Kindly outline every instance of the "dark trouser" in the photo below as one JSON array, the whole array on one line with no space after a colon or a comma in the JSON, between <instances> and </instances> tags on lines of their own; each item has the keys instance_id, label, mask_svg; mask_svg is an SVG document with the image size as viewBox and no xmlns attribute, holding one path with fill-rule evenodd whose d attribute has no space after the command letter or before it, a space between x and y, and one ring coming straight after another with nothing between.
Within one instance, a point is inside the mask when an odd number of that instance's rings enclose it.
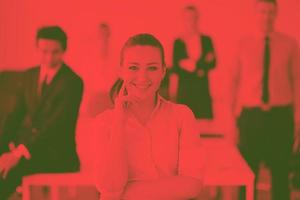
<instances>
[{"instance_id":1,"label":"dark trouser","mask_svg":"<svg viewBox=\"0 0 300 200\"><path fill-rule=\"evenodd\" d=\"M242 154L255 174L258 175L258 168L261 161L265 162L269 166L272 178L272 200L289 200L290 198L288 183L289 162L292 150L294 128L293 111L291 106L284 106L280 107L274 107L267 111L263 111L259 108L244 108L238 121L238 125L240 133L240 142L239 146Z\"/></svg>"},{"instance_id":2,"label":"dark trouser","mask_svg":"<svg viewBox=\"0 0 300 200\"><path fill-rule=\"evenodd\" d=\"M31 174L34 169L30 166L30 162L26 161L27 160L22 159L17 166L10 171L5 179L4 180L1 176L0 179L0 199L3 200L7 200L11 194L15 192L17 186L21 185L22 179L22 177L26 175Z\"/></svg>"},{"instance_id":3,"label":"dark trouser","mask_svg":"<svg viewBox=\"0 0 300 200\"><path fill-rule=\"evenodd\" d=\"M16 167L12 168L9 172L6 178L4 179L0 176L0 200L7 200L15 191L17 186L21 185L23 176L40 173L59 173L76 172L78 171L79 163L71 159L64 158L65 162L62 161L62 159L58 160L53 160L48 157L50 156L45 156L42 160L40 159L36 160L32 158L29 160L22 158ZM71 155L68 157L72 157ZM1 151L0 154L1 156Z\"/></svg>"}]
</instances>

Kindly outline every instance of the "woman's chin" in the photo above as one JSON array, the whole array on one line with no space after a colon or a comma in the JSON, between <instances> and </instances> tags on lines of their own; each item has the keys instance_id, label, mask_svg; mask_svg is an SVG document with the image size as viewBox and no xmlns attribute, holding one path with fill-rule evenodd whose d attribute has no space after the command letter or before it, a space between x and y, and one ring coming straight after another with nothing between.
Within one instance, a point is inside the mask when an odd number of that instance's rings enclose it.
<instances>
[{"instance_id":1,"label":"woman's chin","mask_svg":"<svg viewBox=\"0 0 300 200\"><path fill-rule=\"evenodd\" d=\"M147 95L143 94L137 94L135 95L139 101L144 101L149 98Z\"/></svg>"},{"instance_id":2,"label":"woman's chin","mask_svg":"<svg viewBox=\"0 0 300 200\"><path fill-rule=\"evenodd\" d=\"M137 93L132 94L140 101L145 101L150 99L155 95L151 93L151 94L147 92L143 93L139 93L141 92Z\"/></svg>"}]
</instances>

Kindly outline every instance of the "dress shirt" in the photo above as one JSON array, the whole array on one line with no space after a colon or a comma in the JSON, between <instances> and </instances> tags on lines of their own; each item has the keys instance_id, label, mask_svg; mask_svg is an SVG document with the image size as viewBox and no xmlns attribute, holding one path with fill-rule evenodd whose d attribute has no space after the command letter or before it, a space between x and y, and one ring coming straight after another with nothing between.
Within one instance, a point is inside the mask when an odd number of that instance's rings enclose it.
<instances>
[{"instance_id":1,"label":"dress shirt","mask_svg":"<svg viewBox=\"0 0 300 200\"><path fill-rule=\"evenodd\" d=\"M300 64L299 49L296 40L293 39L281 33L274 32L269 35L270 41L269 91L269 98L268 105L264 105L262 101L263 81L263 71L265 40L265 35L257 33L247 37L240 41L237 56L234 58L236 63L235 63L232 74L234 75L233 84L236 110L241 110L242 107L268 107L294 105L295 109L295 122L299 123L300 117L299 105L300 101Z\"/></svg>"},{"instance_id":2,"label":"dress shirt","mask_svg":"<svg viewBox=\"0 0 300 200\"><path fill-rule=\"evenodd\" d=\"M54 77L60 68L60 66L52 69L53 68L45 67L41 66L40 68L39 81L39 82L41 85L46 78L46 84L50 84L52 81Z\"/></svg>"}]
</instances>

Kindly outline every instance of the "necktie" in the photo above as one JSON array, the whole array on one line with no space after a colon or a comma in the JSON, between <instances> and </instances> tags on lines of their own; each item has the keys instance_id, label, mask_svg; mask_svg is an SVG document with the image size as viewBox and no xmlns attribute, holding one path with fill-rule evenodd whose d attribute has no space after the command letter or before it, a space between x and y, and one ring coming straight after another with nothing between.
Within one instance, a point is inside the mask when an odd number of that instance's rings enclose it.
<instances>
[{"instance_id":1,"label":"necktie","mask_svg":"<svg viewBox=\"0 0 300 200\"><path fill-rule=\"evenodd\" d=\"M264 57L263 80L263 87L262 96L262 100L264 103L268 103L269 99L269 77L270 59L270 41L269 37L266 37L265 40Z\"/></svg>"},{"instance_id":2,"label":"necktie","mask_svg":"<svg viewBox=\"0 0 300 200\"><path fill-rule=\"evenodd\" d=\"M44 95L48 88L47 77L48 76L46 76L43 81L41 87L41 96L45 96Z\"/></svg>"}]
</instances>

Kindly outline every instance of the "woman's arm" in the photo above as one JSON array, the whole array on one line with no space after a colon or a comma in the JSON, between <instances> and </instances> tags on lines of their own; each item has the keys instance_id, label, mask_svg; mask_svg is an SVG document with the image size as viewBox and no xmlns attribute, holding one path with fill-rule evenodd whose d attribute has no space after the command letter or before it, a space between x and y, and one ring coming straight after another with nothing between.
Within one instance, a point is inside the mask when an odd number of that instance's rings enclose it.
<instances>
[{"instance_id":1,"label":"woman's arm","mask_svg":"<svg viewBox=\"0 0 300 200\"><path fill-rule=\"evenodd\" d=\"M187 74L193 73L195 71L196 67L196 60L189 58L188 57L186 50L185 45L180 39L176 39L173 46L173 64L172 71L176 73L180 76Z\"/></svg>"},{"instance_id":2,"label":"woman's arm","mask_svg":"<svg viewBox=\"0 0 300 200\"><path fill-rule=\"evenodd\" d=\"M196 64L198 69L202 70L207 71L211 69L215 68L217 60L216 58L216 54L215 52L213 43L211 38L207 36L201 36L205 38L202 39L203 47L203 52L205 52L204 57L199 59Z\"/></svg>"},{"instance_id":3,"label":"woman's arm","mask_svg":"<svg viewBox=\"0 0 300 200\"><path fill-rule=\"evenodd\" d=\"M107 139L108 141L106 146L103 150L103 154L104 162L102 162L102 168L100 165L99 181L97 185L100 192L101 192L102 198L101 200L119 200L127 183L128 179L128 160L125 124L127 123L128 115L128 105L138 101L136 97L129 95L126 91L125 86L122 86L118 95L115 101L115 107L112 112L110 116L103 116L103 120L105 125L109 127Z\"/></svg>"},{"instance_id":4,"label":"woman's arm","mask_svg":"<svg viewBox=\"0 0 300 200\"><path fill-rule=\"evenodd\" d=\"M144 199L167 200L181 200L192 199L198 196L201 190L202 186L202 182L199 180L191 177L185 176L172 176L170 177L166 177L155 180L141 181L137 181L131 182L127 184L126 189L123 195L123 199L137 200Z\"/></svg>"},{"instance_id":5,"label":"woman's arm","mask_svg":"<svg viewBox=\"0 0 300 200\"><path fill-rule=\"evenodd\" d=\"M102 152L96 155L100 154L99 161L97 165L98 174L97 176L96 185L101 194L101 200L119 200L127 183L128 174L127 159L126 149L126 145L122 121L123 120L115 110L106 120L106 127L109 123L109 128L105 130L95 130L100 134L102 138L98 138L102 145L100 146Z\"/></svg>"},{"instance_id":6,"label":"woman's arm","mask_svg":"<svg viewBox=\"0 0 300 200\"><path fill-rule=\"evenodd\" d=\"M180 105L178 112L178 116L181 116L180 127L180 138L179 143L180 141L179 150L179 162L178 171L179 175L193 177L202 180L204 175L205 163L206 158L204 148L201 142L200 133L197 126L197 122L192 111L188 107L184 105Z\"/></svg>"}]
</instances>

